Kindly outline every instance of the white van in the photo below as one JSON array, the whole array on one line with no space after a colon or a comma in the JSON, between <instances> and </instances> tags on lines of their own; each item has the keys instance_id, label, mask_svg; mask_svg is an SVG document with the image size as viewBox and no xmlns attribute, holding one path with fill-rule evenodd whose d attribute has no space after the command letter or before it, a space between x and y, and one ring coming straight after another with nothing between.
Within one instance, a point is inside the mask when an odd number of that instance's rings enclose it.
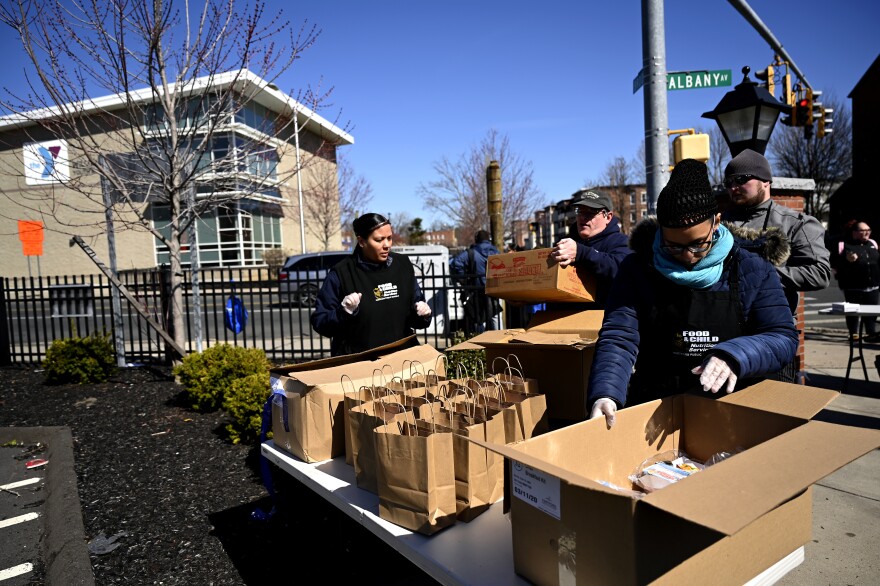
<instances>
[{"instance_id":1,"label":"white van","mask_svg":"<svg viewBox=\"0 0 880 586\"><path fill-rule=\"evenodd\" d=\"M446 335L451 333L463 317L462 305L457 297L461 290L454 289L449 278L449 251L447 247L440 245L415 245L413 246L392 246L391 251L409 256L416 270L416 276L430 306L434 317L432 324L426 331L430 333L436 333Z\"/></svg>"}]
</instances>

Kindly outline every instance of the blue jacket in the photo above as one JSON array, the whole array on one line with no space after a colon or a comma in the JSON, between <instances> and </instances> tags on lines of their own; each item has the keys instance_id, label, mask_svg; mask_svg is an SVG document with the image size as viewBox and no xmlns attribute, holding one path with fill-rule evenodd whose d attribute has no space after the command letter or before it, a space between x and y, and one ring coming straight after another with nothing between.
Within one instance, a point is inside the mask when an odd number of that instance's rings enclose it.
<instances>
[{"instance_id":1,"label":"blue jacket","mask_svg":"<svg viewBox=\"0 0 880 586\"><path fill-rule=\"evenodd\" d=\"M474 258L477 277L468 284L482 288L485 288L485 280L487 261L488 256L500 254L497 248L489 241L484 241L471 245L470 248L474 250ZM469 265L468 251L466 250L453 257L449 262L450 266L450 271L452 275L469 275L468 263Z\"/></svg>"},{"instance_id":2,"label":"blue jacket","mask_svg":"<svg viewBox=\"0 0 880 586\"><path fill-rule=\"evenodd\" d=\"M594 237L584 240L576 234L572 237L578 245L574 265L578 267L585 267L597 277L597 302L602 305L607 297L613 281L617 274L621 261L632 252L629 246L628 237L620 231L620 223L614 216L604 230Z\"/></svg>"},{"instance_id":3,"label":"blue jacket","mask_svg":"<svg viewBox=\"0 0 880 586\"><path fill-rule=\"evenodd\" d=\"M608 300L591 370L588 394L588 409L597 398L611 398L621 407L626 404L628 386L640 351L655 351L660 349L640 348L640 333L651 323L650 314L657 309L658 292L654 289L657 282L670 289L685 288L666 279L654 279L652 242L657 229L656 221L652 218L636 226L631 241L635 253L622 262ZM737 241L730 253L738 259L739 293L747 334L716 344L706 355L719 355L731 364L739 379L757 378L780 370L793 359L797 351L799 340L778 274L772 264L760 256L744 249L749 243ZM728 291L730 282L729 266L725 268L719 281L710 287L709 291ZM781 245L787 246L787 240L780 233ZM642 373L650 380L653 373Z\"/></svg>"}]
</instances>

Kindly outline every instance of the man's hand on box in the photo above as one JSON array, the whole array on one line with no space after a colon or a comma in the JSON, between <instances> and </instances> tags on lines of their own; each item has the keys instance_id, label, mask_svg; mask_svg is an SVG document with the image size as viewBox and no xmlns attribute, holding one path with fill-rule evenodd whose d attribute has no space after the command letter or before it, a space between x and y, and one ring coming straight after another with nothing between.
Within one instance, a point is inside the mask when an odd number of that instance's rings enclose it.
<instances>
[{"instance_id":1,"label":"man's hand on box","mask_svg":"<svg viewBox=\"0 0 880 586\"><path fill-rule=\"evenodd\" d=\"M342 301L342 306L345 311L349 314L354 314L358 307L361 300L362 294L358 292L356 292L345 296Z\"/></svg>"},{"instance_id":2,"label":"man's hand on box","mask_svg":"<svg viewBox=\"0 0 880 586\"><path fill-rule=\"evenodd\" d=\"M712 356L704 361L702 365L693 369L692 372L700 376L700 383L705 391L710 391L716 394L726 383L725 392L729 393L733 392L737 380L737 376L729 364L723 359L716 356Z\"/></svg>"},{"instance_id":3,"label":"man's hand on box","mask_svg":"<svg viewBox=\"0 0 880 586\"><path fill-rule=\"evenodd\" d=\"M604 415L607 427L610 429L615 423L617 406L613 400L608 398L600 398L595 401L590 413L589 419L597 418Z\"/></svg>"},{"instance_id":4,"label":"man's hand on box","mask_svg":"<svg viewBox=\"0 0 880 586\"><path fill-rule=\"evenodd\" d=\"M577 244L572 238L563 238L553 248L551 254L558 264L563 267L566 267L570 265L574 262L577 252Z\"/></svg>"}]
</instances>

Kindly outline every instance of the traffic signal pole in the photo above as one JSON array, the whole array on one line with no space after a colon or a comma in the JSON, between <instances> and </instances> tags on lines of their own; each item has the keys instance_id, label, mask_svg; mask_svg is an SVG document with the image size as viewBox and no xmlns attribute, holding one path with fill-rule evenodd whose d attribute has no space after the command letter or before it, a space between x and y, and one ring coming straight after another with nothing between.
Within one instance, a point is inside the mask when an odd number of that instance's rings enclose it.
<instances>
[{"instance_id":1,"label":"traffic signal pole","mask_svg":"<svg viewBox=\"0 0 880 586\"><path fill-rule=\"evenodd\" d=\"M664 5L663 0L642 0L642 43L644 82L644 115L647 195L648 203L648 213L652 215L656 213L656 203L658 195L668 181L669 173L668 121L667 104L667 70L666 72Z\"/></svg>"}]
</instances>

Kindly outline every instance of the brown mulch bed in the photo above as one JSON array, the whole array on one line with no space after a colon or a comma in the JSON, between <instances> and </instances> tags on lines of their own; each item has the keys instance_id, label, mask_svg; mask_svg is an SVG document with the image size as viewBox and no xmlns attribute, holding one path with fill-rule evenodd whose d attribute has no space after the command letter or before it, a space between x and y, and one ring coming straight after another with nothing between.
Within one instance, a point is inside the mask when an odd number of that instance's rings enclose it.
<instances>
[{"instance_id":1,"label":"brown mulch bed","mask_svg":"<svg viewBox=\"0 0 880 586\"><path fill-rule=\"evenodd\" d=\"M125 368L104 384L47 386L39 368L0 368L0 427L67 426L72 430L78 489L87 541L121 534L120 546L106 554L90 555L96 584L227 585L350 580L363 584L433 584L432 580L378 538L287 475L271 465L277 496L277 512L267 520L254 519L254 511L270 511L273 503L261 481L259 446L231 444L222 430L226 422L223 412L199 413L186 408L180 401L181 387L175 383L168 369L152 367Z\"/></svg>"}]
</instances>

